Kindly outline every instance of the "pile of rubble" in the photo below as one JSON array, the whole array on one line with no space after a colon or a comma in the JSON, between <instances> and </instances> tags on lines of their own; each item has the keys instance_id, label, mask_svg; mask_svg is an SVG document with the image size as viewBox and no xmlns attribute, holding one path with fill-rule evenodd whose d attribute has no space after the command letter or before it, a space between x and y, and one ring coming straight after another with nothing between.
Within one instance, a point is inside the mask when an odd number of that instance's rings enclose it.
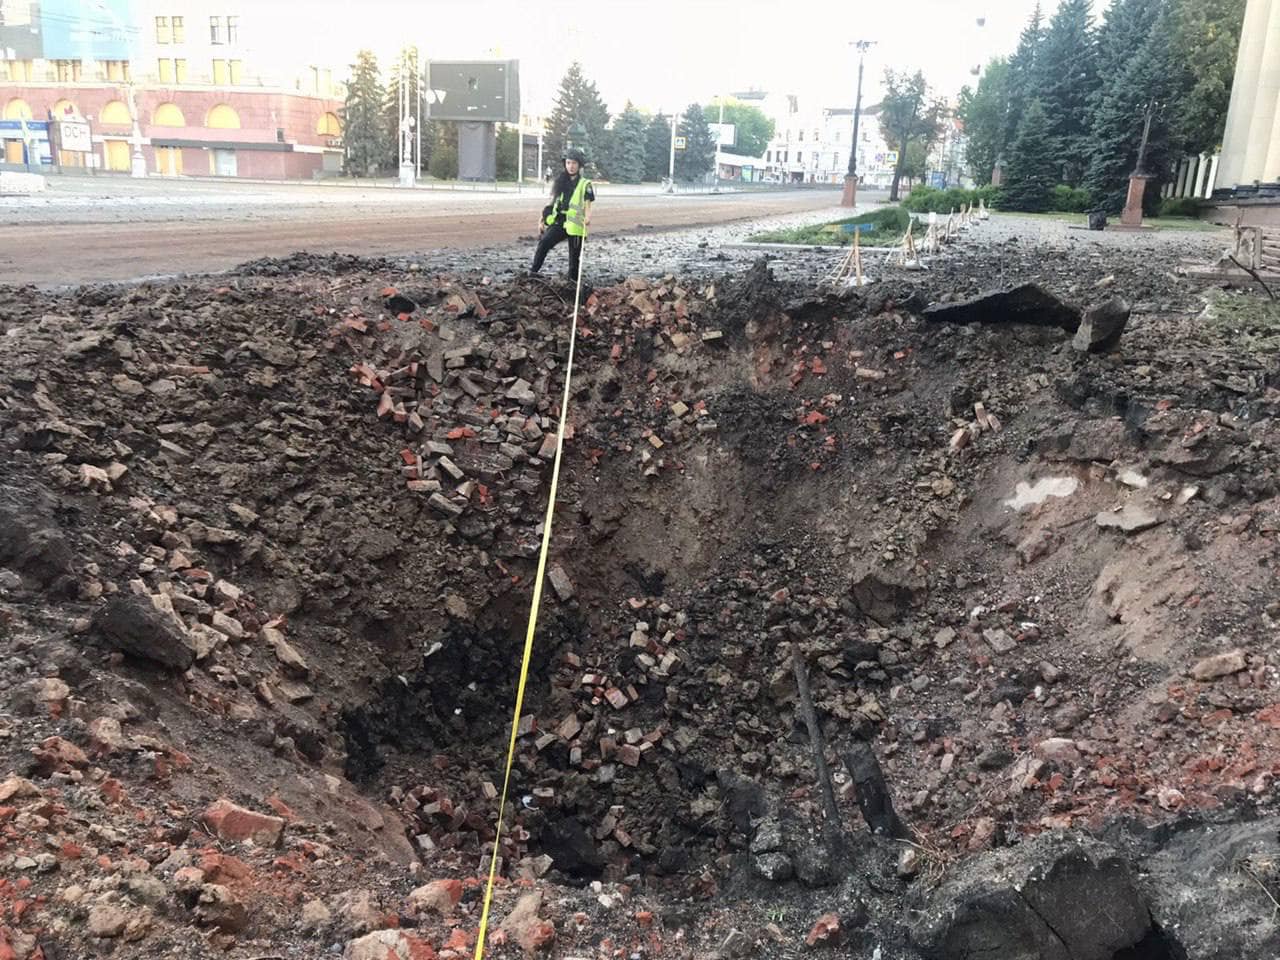
<instances>
[{"instance_id":1,"label":"pile of rubble","mask_svg":"<svg viewBox=\"0 0 1280 960\"><path fill-rule=\"evenodd\" d=\"M1082 258L1054 283L1003 249L991 258L1040 282L1034 312L1077 322L1029 323L965 301L981 261L822 297L773 282L765 265L720 281L633 277L593 292L581 315L546 604L517 749L494 949L675 956L834 946L892 956L960 956L953 926L903 923L904 903L933 918L966 892L962 861L1026 850L1111 871L1112 854L1055 847L1056 836L1103 835L1125 816L1146 823L1273 812L1280 758L1280 684L1272 648L1280 612L1267 597L1280 520L1273 340L1233 353L1231 324L1195 320L1196 292L1173 278L1123 289L1111 265ZM11 298L0 319L8 350L0 362L0 646L8 668L2 748L16 776L0 787L8 904L0 950L26 958L93 955L123 938L139 956L312 955L329 947L352 958L465 956L475 940L480 883L493 837L510 705L550 477L568 342L568 304L556 287L343 264L301 273L259 264L232 279ZM840 761L867 743L915 846L874 838L860 825L868 787ZM795 665L805 663L841 823L828 822ZM1265 891L1267 838L1257 831L1234 839ZM1163 845L1111 837L1122 861L1160 866ZM1174 882L1133 895L1162 926ZM767 924L730 906L740 896L782 905ZM1072 350L1082 308L1122 293L1134 307L1097 309ZM1135 920L1107 950L1165 935Z\"/></svg>"}]
</instances>

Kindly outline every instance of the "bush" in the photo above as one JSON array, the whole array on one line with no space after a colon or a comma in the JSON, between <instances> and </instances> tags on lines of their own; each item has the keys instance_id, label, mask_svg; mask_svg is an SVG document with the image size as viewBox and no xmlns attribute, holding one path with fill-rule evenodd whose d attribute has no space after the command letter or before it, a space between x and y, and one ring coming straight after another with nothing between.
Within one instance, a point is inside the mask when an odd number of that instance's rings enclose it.
<instances>
[{"instance_id":1,"label":"bush","mask_svg":"<svg viewBox=\"0 0 1280 960\"><path fill-rule=\"evenodd\" d=\"M1060 184L1052 188L1051 201L1051 209L1056 212L1083 213L1090 209L1092 205L1091 197L1088 190L1081 188L1075 188L1064 184Z\"/></svg>"},{"instance_id":2,"label":"bush","mask_svg":"<svg viewBox=\"0 0 1280 960\"><path fill-rule=\"evenodd\" d=\"M457 178L459 170L457 148L451 145L443 144L437 146L431 156L428 167L431 177L442 180L452 180Z\"/></svg>"},{"instance_id":3,"label":"bush","mask_svg":"<svg viewBox=\"0 0 1280 960\"><path fill-rule=\"evenodd\" d=\"M998 189L990 186L972 190L956 187L943 190L919 184L901 203L909 211L915 213L937 213L945 215L953 211L958 211L967 204L977 206L980 200L985 200L989 207L994 205L993 201L998 193Z\"/></svg>"},{"instance_id":4,"label":"bush","mask_svg":"<svg viewBox=\"0 0 1280 960\"><path fill-rule=\"evenodd\" d=\"M1171 197L1163 199L1159 206L1159 217L1168 217L1198 218L1202 213L1205 203L1200 199L1192 197Z\"/></svg>"}]
</instances>

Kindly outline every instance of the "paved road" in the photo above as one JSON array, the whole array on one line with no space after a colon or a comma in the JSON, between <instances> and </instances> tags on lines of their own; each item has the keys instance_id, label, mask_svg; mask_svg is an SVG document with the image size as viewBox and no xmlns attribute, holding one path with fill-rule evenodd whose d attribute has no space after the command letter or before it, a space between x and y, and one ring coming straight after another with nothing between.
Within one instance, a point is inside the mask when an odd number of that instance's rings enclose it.
<instances>
[{"instance_id":1,"label":"paved road","mask_svg":"<svg viewBox=\"0 0 1280 960\"><path fill-rule=\"evenodd\" d=\"M306 186L130 184L57 184L45 197L22 201L7 197L0 208L0 282L54 286L223 270L257 257L286 255L299 250L373 255L419 253L435 249L468 249L514 242L532 235L543 200L538 194L354 191ZM826 209L839 203L834 190L708 195L609 195L606 187L593 213L593 237L615 236L646 227L672 229Z\"/></svg>"}]
</instances>

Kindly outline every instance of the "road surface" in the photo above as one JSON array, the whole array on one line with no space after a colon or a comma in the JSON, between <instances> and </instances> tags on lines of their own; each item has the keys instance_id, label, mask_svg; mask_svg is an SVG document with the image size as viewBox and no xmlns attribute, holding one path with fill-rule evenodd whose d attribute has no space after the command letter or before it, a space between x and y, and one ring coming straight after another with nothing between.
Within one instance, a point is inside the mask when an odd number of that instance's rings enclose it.
<instances>
[{"instance_id":1,"label":"road surface","mask_svg":"<svg viewBox=\"0 0 1280 960\"><path fill-rule=\"evenodd\" d=\"M240 184L63 180L51 179L51 190L38 198L0 198L0 283L31 283L46 287L226 270L247 260L302 251L384 255L421 253L436 249L465 249L531 241L544 199L538 194L378 190L302 185ZM605 238L644 228L672 229L826 209L839 204L838 194L825 189L762 193L667 195L623 192L611 197L605 186L593 211L592 236Z\"/></svg>"}]
</instances>

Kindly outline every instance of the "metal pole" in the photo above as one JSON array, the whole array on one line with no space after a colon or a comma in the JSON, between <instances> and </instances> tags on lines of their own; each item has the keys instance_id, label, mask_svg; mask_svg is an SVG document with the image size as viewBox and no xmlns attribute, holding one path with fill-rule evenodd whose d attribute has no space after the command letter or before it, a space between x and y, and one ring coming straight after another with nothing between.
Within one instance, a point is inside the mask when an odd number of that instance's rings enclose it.
<instances>
[{"instance_id":1,"label":"metal pole","mask_svg":"<svg viewBox=\"0 0 1280 960\"><path fill-rule=\"evenodd\" d=\"M856 41L855 45L859 51L859 62L857 88L853 124L853 135L848 166L842 199L842 206L852 207L856 206L857 178L857 153L859 138L860 115L865 55L866 51L871 45L872 41Z\"/></svg>"},{"instance_id":2,"label":"metal pole","mask_svg":"<svg viewBox=\"0 0 1280 960\"><path fill-rule=\"evenodd\" d=\"M668 179L669 185L674 182L675 139L677 135L677 118L673 111L671 119L670 149Z\"/></svg>"},{"instance_id":3,"label":"metal pole","mask_svg":"<svg viewBox=\"0 0 1280 960\"><path fill-rule=\"evenodd\" d=\"M724 97L722 93L720 97L719 110L719 124L717 134L715 165L715 182L717 186L720 176L720 166L721 144L723 132L724 118Z\"/></svg>"},{"instance_id":4,"label":"metal pole","mask_svg":"<svg viewBox=\"0 0 1280 960\"><path fill-rule=\"evenodd\" d=\"M403 76L404 72L404 63L402 55L397 67L398 89L398 114L397 137L398 151L397 155L398 161L398 172L403 176L404 154L404 131L405 127L404 88Z\"/></svg>"},{"instance_id":5,"label":"metal pole","mask_svg":"<svg viewBox=\"0 0 1280 960\"><path fill-rule=\"evenodd\" d=\"M415 76L414 81L415 85L417 113L416 150L414 161L415 186L417 178L421 171L422 159L423 98L423 88L421 80L421 66L418 62L415 66Z\"/></svg>"}]
</instances>

